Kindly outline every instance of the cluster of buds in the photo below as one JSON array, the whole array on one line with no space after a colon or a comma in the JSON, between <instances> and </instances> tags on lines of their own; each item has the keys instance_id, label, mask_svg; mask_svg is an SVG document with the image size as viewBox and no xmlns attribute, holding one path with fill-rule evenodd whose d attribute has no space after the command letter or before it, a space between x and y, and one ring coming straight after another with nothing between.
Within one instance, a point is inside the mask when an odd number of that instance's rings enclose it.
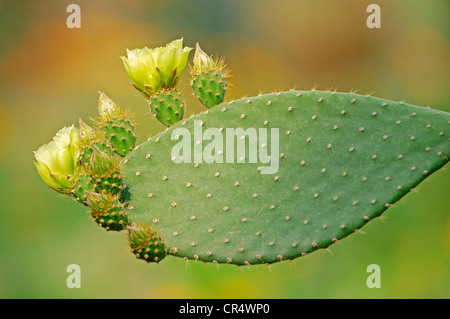
<instances>
[{"instance_id":1,"label":"cluster of buds","mask_svg":"<svg viewBox=\"0 0 450 319\"><path fill-rule=\"evenodd\" d=\"M127 57L121 57L133 87L143 93L148 99L149 106L154 117L166 126L170 126L179 121L183 118L185 104L176 90L176 86L183 71L186 67L188 56L192 48L183 47L183 39L179 39L169 43L165 46L152 49L147 48L127 50ZM206 54L197 43L193 62L192 71L193 78L191 85L195 95L203 105L209 108L223 102L226 88L225 76L229 73L225 69L224 59L214 59Z\"/></svg>"},{"instance_id":2,"label":"cluster of buds","mask_svg":"<svg viewBox=\"0 0 450 319\"><path fill-rule=\"evenodd\" d=\"M126 208L127 202L125 194L126 190L120 170L121 159L135 147L135 129L126 110L116 104L100 91L98 102L99 116L95 123L95 128L90 127L80 119L78 131L74 126L65 127L58 132L51 142L42 146L34 152L35 158L34 162L40 176L51 188L66 195L73 196L75 200L82 203L90 208L90 212L97 224L109 230L121 230L128 224ZM103 202L108 203L106 208L98 204ZM98 197L103 201L94 200Z\"/></svg>"},{"instance_id":3,"label":"cluster of buds","mask_svg":"<svg viewBox=\"0 0 450 319\"><path fill-rule=\"evenodd\" d=\"M36 169L43 180L53 189L65 195L73 196L75 200L89 207L90 213L97 224L107 230L128 230L130 245L135 256L148 262L158 262L166 256L167 252L160 234L146 225L137 226L129 221L127 209L129 197L120 171L121 159L135 149L136 145L135 127L127 110L119 106L103 93L99 91L98 108L99 115L93 128L79 119L79 131L73 125L60 130L50 143L44 145L34 152ZM169 43L162 47L127 50L127 56L121 58L132 85L146 97L152 113L163 125L170 126L183 118L185 105L176 89L180 77L186 66L189 54L193 48L183 46L183 38ZM226 87L225 79L227 73L223 59L214 59L203 51L197 43L191 72L193 77L191 84L194 94L202 104L209 108L222 102L224 98Z\"/></svg>"}]
</instances>

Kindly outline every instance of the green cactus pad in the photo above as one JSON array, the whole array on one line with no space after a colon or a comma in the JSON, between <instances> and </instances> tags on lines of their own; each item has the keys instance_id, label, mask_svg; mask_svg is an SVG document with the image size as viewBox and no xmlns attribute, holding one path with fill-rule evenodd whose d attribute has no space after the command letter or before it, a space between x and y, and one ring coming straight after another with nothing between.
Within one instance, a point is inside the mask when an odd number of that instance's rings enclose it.
<instances>
[{"instance_id":1,"label":"green cactus pad","mask_svg":"<svg viewBox=\"0 0 450 319\"><path fill-rule=\"evenodd\" d=\"M195 96L203 105L209 109L214 106L223 102L226 90L226 83L225 79L220 71L214 70L202 73L195 76L192 83L192 87Z\"/></svg>"},{"instance_id":2,"label":"green cactus pad","mask_svg":"<svg viewBox=\"0 0 450 319\"><path fill-rule=\"evenodd\" d=\"M128 224L128 218L125 211L124 213L121 208L117 207L109 210L105 212L96 214L91 214L94 220L99 226L104 228L108 231L111 230L116 231L120 231L124 229Z\"/></svg>"},{"instance_id":3,"label":"green cactus pad","mask_svg":"<svg viewBox=\"0 0 450 319\"><path fill-rule=\"evenodd\" d=\"M99 193L115 195L122 195L123 190L125 187L123 184L123 178L120 173L115 172L108 176L99 177L95 177L87 173L81 173L74 186L72 193L77 201L87 205L87 199L85 193L87 191L93 191Z\"/></svg>"},{"instance_id":4,"label":"green cactus pad","mask_svg":"<svg viewBox=\"0 0 450 319\"><path fill-rule=\"evenodd\" d=\"M102 177L97 177L93 178L92 183L94 183L95 189L96 192L103 193L108 193L112 195L120 195L123 188L123 177L118 173L114 173L110 176Z\"/></svg>"},{"instance_id":5,"label":"green cactus pad","mask_svg":"<svg viewBox=\"0 0 450 319\"><path fill-rule=\"evenodd\" d=\"M113 196L107 192L103 194L99 193L87 192L86 194L88 205L90 208L89 214L90 213L94 220L99 226L104 228L108 231L110 230L119 231L123 230L129 223L128 218L127 204L121 202L118 196Z\"/></svg>"},{"instance_id":6,"label":"green cactus pad","mask_svg":"<svg viewBox=\"0 0 450 319\"><path fill-rule=\"evenodd\" d=\"M247 98L223 104L175 125L144 143L128 156L122 171L130 193L132 221L148 224L161 234L169 253L175 256L202 261L242 265L270 263L299 257L321 248L325 248L358 230L371 220L379 216L424 179L448 162L450 154L449 127L450 113L358 94L314 91L292 91ZM233 163L210 163L203 162L175 163L171 150L182 140L175 129L186 128L192 135L191 145L199 147L193 133L195 129L219 128L225 134L226 128L265 129L271 134L279 129L279 150L276 154L279 160L279 167L275 174L261 174L261 168L270 164L249 163L249 157L235 158ZM260 132L257 138L242 135L235 138L234 153L238 141L254 142L263 149ZM225 137L223 149L217 147L215 152L226 158ZM207 148L210 142L204 140L200 147ZM269 147L274 150L275 143Z\"/></svg>"},{"instance_id":7,"label":"green cactus pad","mask_svg":"<svg viewBox=\"0 0 450 319\"><path fill-rule=\"evenodd\" d=\"M85 193L87 191L94 191L95 189L94 185L93 184L93 178L88 174L84 173L79 176L73 188L72 194L77 201L82 203L87 206L87 201Z\"/></svg>"},{"instance_id":8,"label":"green cactus pad","mask_svg":"<svg viewBox=\"0 0 450 319\"><path fill-rule=\"evenodd\" d=\"M153 116L157 118L161 123L167 126L170 126L179 121L183 118L184 110L184 104L180 96L176 90L169 89L163 92L156 94L149 98L149 105Z\"/></svg>"},{"instance_id":9,"label":"green cactus pad","mask_svg":"<svg viewBox=\"0 0 450 319\"><path fill-rule=\"evenodd\" d=\"M100 151L105 152L110 155L114 154L113 153L113 150L111 145L107 140L103 139L95 141L94 141L89 145L83 146L81 150L80 156L80 160L81 164L85 166L85 167L88 166L92 155L95 148L98 148Z\"/></svg>"},{"instance_id":10,"label":"green cactus pad","mask_svg":"<svg viewBox=\"0 0 450 319\"><path fill-rule=\"evenodd\" d=\"M129 244L130 242L131 252L137 257L135 258L141 259L147 262L157 262L157 263L165 258L167 254L167 249L165 248L164 241L157 232L151 231L150 227L138 227L134 226L129 229L130 233L129 240L130 238Z\"/></svg>"},{"instance_id":11,"label":"green cactus pad","mask_svg":"<svg viewBox=\"0 0 450 319\"><path fill-rule=\"evenodd\" d=\"M135 127L129 119L125 118L115 118L109 121L105 121L100 127L101 130L105 132L106 138L111 145L114 152L119 155L123 157L127 155L131 151L134 149L136 142L136 131Z\"/></svg>"}]
</instances>

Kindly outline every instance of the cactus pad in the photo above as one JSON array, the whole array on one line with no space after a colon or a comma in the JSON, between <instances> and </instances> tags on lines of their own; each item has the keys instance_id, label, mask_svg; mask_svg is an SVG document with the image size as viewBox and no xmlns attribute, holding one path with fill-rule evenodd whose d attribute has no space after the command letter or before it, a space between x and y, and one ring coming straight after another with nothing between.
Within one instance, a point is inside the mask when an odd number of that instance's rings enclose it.
<instances>
[{"instance_id":1,"label":"cactus pad","mask_svg":"<svg viewBox=\"0 0 450 319\"><path fill-rule=\"evenodd\" d=\"M130 155L123 170L131 196L133 221L150 223L164 238L170 254L210 262L244 264L269 263L298 257L320 248L324 248L359 229L372 219L378 216L427 176L446 163L450 152L447 127L450 117L447 113L367 96L317 91L307 92L293 91L279 94L271 94L227 103L176 125L146 142ZM261 163L251 163L236 158L235 163L175 163L170 159L171 149L180 141L171 138L174 129L183 127L194 133L194 122L204 131L208 128L279 128L279 170L274 174L260 174ZM249 143L248 136L243 137Z\"/></svg>"},{"instance_id":2,"label":"cactus pad","mask_svg":"<svg viewBox=\"0 0 450 319\"><path fill-rule=\"evenodd\" d=\"M120 173L120 164L116 156L109 155L105 152L100 151L98 147L94 146L89 161L88 165L81 167L81 173L74 186L72 192L76 200L86 205L87 204L86 191L91 192L93 191L99 193L115 195L122 195L122 191L125 187L123 184L123 178Z\"/></svg>"},{"instance_id":3,"label":"cactus pad","mask_svg":"<svg viewBox=\"0 0 450 319\"><path fill-rule=\"evenodd\" d=\"M158 262L165 258L167 254L167 249L165 248L164 241L159 234L151 230L149 226L140 225L142 226L133 226L128 228L129 232L129 241L132 253L138 258L144 260L148 262Z\"/></svg>"},{"instance_id":4,"label":"cactus pad","mask_svg":"<svg viewBox=\"0 0 450 319\"><path fill-rule=\"evenodd\" d=\"M124 228L128 223L128 219L124 212L120 208L116 207L117 208L112 208L107 211L99 213L91 214L94 220L99 226L104 228L107 230L119 231L124 229Z\"/></svg>"},{"instance_id":5,"label":"cactus pad","mask_svg":"<svg viewBox=\"0 0 450 319\"><path fill-rule=\"evenodd\" d=\"M123 157L127 155L135 147L136 139L136 131L135 127L129 119L125 118L115 118L110 120L103 123L100 127L101 130L105 132L106 139L112 147L115 153Z\"/></svg>"},{"instance_id":6,"label":"cactus pad","mask_svg":"<svg viewBox=\"0 0 450 319\"><path fill-rule=\"evenodd\" d=\"M226 90L226 82L223 76L221 71L213 70L209 70L211 71L201 73L195 76L192 83L192 88L196 97L203 105L209 109L214 106L223 102Z\"/></svg>"},{"instance_id":7,"label":"cactus pad","mask_svg":"<svg viewBox=\"0 0 450 319\"><path fill-rule=\"evenodd\" d=\"M76 201L80 202L86 205L87 205L87 199L85 193L87 191L94 191L95 188L92 181L94 179L90 175L86 173L82 173L78 178L73 188L72 195L75 197Z\"/></svg>"},{"instance_id":8,"label":"cactus pad","mask_svg":"<svg viewBox=\"0 0 450 319\"><path fill-rule=\"evenodd\" d=\"M157 118L161 123L167 126L170 126L179 121L183 118L184 110L184 105L182 100L180 96L176 90L169 89L157 94L156 94L149 98L149 105L153 116Z\"/></svg>"},{"instance_id":9,"label":"cactus pad","mask_svg":"<svg viewBox=\"0 0 450 319\"><path fill-rule=\"evenodd\" d=\"M92 141L89 145L83 145L81 150L80 159L81 164L85 166L86 167L89 165L91 157L93 153L94 149L96 149L109 155L113 155L113 150L111 145L107 140L103 139L100 139L96 141Z\"/></svg>"},{"instance_id":10,"label":"cactus pad","mask_svg":"<svg viewBox=\"0 0 450 319\"><path fill-rule=\"evenodd\" d=\"M85 193L87 200L88 205L90 208L89 214L90 213L94 220L99 226L104 228L108 231L110 230L119 231L124 229L129 223L128 218L127 204L121 202L119 198L108 193L101 193L89 192L89 191Z\"/></svg>"},{"instance_id":11,"label":"cactus pad","mask_svg":"<svg viewBox=\"0 0 450 319\"><path fill-rule=\"evenodd\" d=\"M95 190L98 192L107 193L114 195L120 195L123 187L122 182L123 184L123 179L120 173L116 172L111 175L112 176L99 177L93 178L92 183L94 183Z\"/></svg>"},{"instance_id":12,"label":"cactus pad","mask_svg":"<svg viewBox=\"0 0 450 319\"><path fill-rule=\"evenodd\" d=\"M372 219L380 215L425 178L448 162L450 153L449 130L450 113L358 94L314 91L291 91L243 99L221 105L175 125L144 143L128 156L122 171L130 193L132 221L149 224L164 238L169 254L202 261L243 265L274 262L299 257L321 248L325 248L359 229ZM176 163L170 154L173 148L180 140L173 131L179 128L185 128L192 134L191 149L202 145L193 134L196 129L219 128L225 134L226 128L259 129L279 129L279 142L271 145L272 152L278 143L279 169L273 174L261 174L261 162L251 163L248 156L235 159L234 163L208 163L197 161L190 163ZM249 134L236 137L234 149L239 139L263 147L260 140ZM226 159L226 146L215 151ZM203 147L209 147L204 140Z\"/></svg>"}]
</instances>

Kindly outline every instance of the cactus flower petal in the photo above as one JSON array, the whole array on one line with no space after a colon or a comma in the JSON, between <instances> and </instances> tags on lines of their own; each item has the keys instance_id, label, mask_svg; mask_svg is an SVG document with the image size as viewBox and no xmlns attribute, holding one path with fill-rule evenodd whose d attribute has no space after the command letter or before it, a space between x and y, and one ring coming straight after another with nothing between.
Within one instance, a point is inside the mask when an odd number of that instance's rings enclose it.
<instances>
[{"instance_id":1,"label":"cactus flower petal","mask_svg":"<svg viewBox=\"0 0 450 319\"><path fill-rule=\"evenodd\" d=\"M81 145L79 136L76 129L73 125L69 127L65 127L59 131L51 142L42 146L34 152L36 168L42 179L52 188L64 194L70 194L76 178L78 165L77 161L80 154Z\"/></svg>"},{"instance_id":2,"label":"cactus flower petal","mask_svg":"<svg viewBox=\"0 0 450 319\"><path fill-rule=\"evenodd\" d=\"M167 43L166 46L150 49L146 47L141 49L127 50L127 57L121 57L123 61L126 70L133 83L134 87L142 92L147 96L151 96L167 88L175 88L180 76L186 65L188 56L192 48L186 47L183 48L183 38Z\"/></svg>"}]
</instances>

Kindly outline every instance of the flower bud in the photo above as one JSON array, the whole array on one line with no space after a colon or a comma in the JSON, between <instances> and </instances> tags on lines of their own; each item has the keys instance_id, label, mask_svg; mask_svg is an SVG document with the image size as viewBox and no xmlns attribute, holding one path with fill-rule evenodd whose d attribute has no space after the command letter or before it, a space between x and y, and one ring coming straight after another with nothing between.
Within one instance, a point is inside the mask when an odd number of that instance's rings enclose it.
<instances>
[{"instance_id":1,"label":"flower bud","mask_svg":"<svg viewBox=\"0 0 450 319\"><path fill-rule=\"evenodd\" d=\"M133 253L138 258L146 261L147 262L158 262L165 258L167 254L167 249L164 244L164 240L158 232L152 230L150 226L143 224L138 225L128 226L127 228L129 232L129 243Z\"/></svg>"},{"instance_id":2,"label":"flower bud","mask_svg":"<svg viewBox=\"0 0 450 319\"><path fill-rule=\"evenodd\" d=\"M88 170L90 174L97 177L110 175L114 172L120 169L119 165L116 159L111 156L106 152L103 152L96 146L93 147L93 152L89 161Z\"/></svg>"},{"instance_id":3,"label":"flower bud","mask_svg":"<svg viewBox=\"0 0 450 319\"><path fill-rule=\"evenodd\" d=\"M201 48L197 42L196 46L193 61L193 66L191 72L196 75L214 70L214 71L218 71L222 72L222 75L225 79L229 75L230 71L226 69L225 59L223 57L215 58L206 54Z\"/></svg>"},{"instance_id":4,"label":"flower bud","mask_svg":"<svg viewBox=\"0 0 450 319\"><path fill-rule=\"evenodd\" d=\"M36 160L34 163L42 179L53 189L64 194L70 194L77 177L78 161L81 147L80 142L80 138L74 124L70 127L65 127L58 132L51 142L40 147L34 154Z\"/></svg>"},{"instance_id":5,"label":"flower bud","mask_svg":"<svg viewBox=\"0 0 450 319\"><path fill-rule=\"evenodd\" d=\"M88 205L93 213L101 213L107 211L110 207L113 201L113 199L111 195L105 194L95 193L97 192L86 191L85 194L87 202Z\"/></svg>"},{"instance_id":6,"label":"flower bud","mask_svg":"<svg viewBox=\"0 0 450 319\"><path fill-rule=\"evenodd\" d=\"M79 134L82 147L83 146L87 146L91 144L91 141L95 139L99 134L91 127L84 122L83 122L80 117L79 122Z\"/></svg>"},{"instance_id":7,"label":"flower bud","mask_svg":"<svg viewBox=\"0 0 450 319\"><path fill-rule=\"evenodd\" d=\"M203 51L200 47L198 43L197 43L194 57L193 62L193 67L195 71L196 72L200 73L202 72L209 71L217 67L215 61Z\"/></svg>"},{"instance_id":8,"label":"flower bud","mask_svg":"<svg viewBox=\"0 0 450 319\"><path fill-rule=\"evenodd\" d=\"M121 107L119 106L113 101L104 93L99 91L98 107L98 111L100 119L105 120L110 120L115 118L125 113L125 110Z\"/></svg>"}]
</instances>

